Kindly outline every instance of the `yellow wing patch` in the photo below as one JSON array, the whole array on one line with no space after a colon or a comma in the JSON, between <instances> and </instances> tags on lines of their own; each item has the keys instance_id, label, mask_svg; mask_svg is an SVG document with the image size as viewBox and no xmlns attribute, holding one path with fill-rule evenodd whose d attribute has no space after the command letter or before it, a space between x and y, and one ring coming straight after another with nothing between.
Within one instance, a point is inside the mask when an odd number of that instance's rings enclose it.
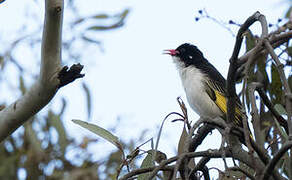
<instances>
[{"instance_id":1,"label":"yellow wing patch","mask_svg":"<svg viewBox=\"0 0 292 180\"><path fill-rule=\"evenodd\" d=\"M219 108L224 114L225 116L227 113L227 102L226 98L223 94L216 90L215 91L216 98L215 102L216 104ZM242 116L242 112L241 112L239 107L237 106L236 105L235 112L235 124L240 125L238 126L242 127L242 121L241 123Z\"/></svg>"},{"instance_id":2,"label":"yellow wing patch","mask_svg":"<svg viewBox=\"0 0 292 180\"><path fill-rule=\"evenodd\" d=\"M219 108L224 114L226 117L227 111L227 100L225 96L221 93L219 91L215 90L215 92L214 90L216 98L215 102L216 104ZM234 123L239 126L243 128L242 120L243 114L240 109L239 105L237 103L235 110L235 119ZM249 135L252 140L253 138L253 137L251 133L249 128L248 127L249 131Z\"/></svg>"}]
</instances>

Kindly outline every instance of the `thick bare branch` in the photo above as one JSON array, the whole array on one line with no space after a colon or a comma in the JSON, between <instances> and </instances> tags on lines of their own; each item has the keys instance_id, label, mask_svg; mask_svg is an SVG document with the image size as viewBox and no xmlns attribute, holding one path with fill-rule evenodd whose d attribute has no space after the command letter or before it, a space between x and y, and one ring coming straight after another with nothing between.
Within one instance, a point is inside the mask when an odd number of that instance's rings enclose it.
<instances>
[{"instance_id":1,"label":"thick bare branch","mask_svg":"<svg viewBox=\"0 0 292 180\"><path fill-rule=\"evenodd\" d=\"M45 0L45 16L43 32L42 38L41 57L40 80L41 84L47 87L55 89L59 82L57 75L61 69L61 50L62 34L63 8L64 4L63 0Z\"/></svg>"},{"instance_id":2,"label":"thick bare branch","mask_svg":"<svg viewBox=\"0 0 292 180\"><path fill-rule=\"evenodd\" d=\"M59 83L57 76L60 69L61 45L61 35L63 11L63 0L46 0L45 15L45 22L43 34L42 45L42 50L40 74L39 78L31 88L24 95L11 105L0 112L0 142L3 140L26 121L27 119L35 114L47 104L48 104L55 94Z\"/></svg>"},{"instance_id":3,"label":"thick bare branch","mask_svg":"<svg viewBox=\"0 0 292 180\"><path fill-rule=\"evenodd\" d=\"M240 51L243 39L243 33L255 22L259 20L259 19L262 15L258 12L256 12L246 20L242 26L240 28L237 34L234 49L232 55L230 59L230 63L227 80L227 99L228 97L227 106L227 121L228 123L232 122L232 119L234 119L235 111L235 105L237 96L235 87L236 79L236 74L238 67L239 69L238 59L239 51ZM263 30L264 34L265 30Z\"/></svg>"},{"instance_id":4,"label":"thick bare branch","mask_svg":"<svg viewBox=\"0 0 292 180\"><path fill-rule=\"evenodd\" d=\"M54 96L60 86L60 81L64 80L60 77L61 65L61 46L62 36L63 6L64 3L63 0L45 0L45 14L44 27L42 39L40 75L38 79L26 93L12 104L6 108L0 111L0 142L2 141L12 133L32 116L38 112L46 105L47 105ZM73 74L69 72L65 72L66 77L71 76L75 77L75 79L82 75L80 73L82 67L78 71Z\"/></svg>"}]
</instances>

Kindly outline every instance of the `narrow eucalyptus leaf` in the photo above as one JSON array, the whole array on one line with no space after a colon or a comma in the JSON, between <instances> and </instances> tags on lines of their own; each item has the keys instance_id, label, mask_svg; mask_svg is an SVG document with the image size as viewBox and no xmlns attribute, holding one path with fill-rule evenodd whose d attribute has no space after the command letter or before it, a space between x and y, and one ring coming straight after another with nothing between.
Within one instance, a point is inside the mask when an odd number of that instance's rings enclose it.
<instances>
[{"instance_id":1,"label":"narrow eucalyptus leaf","mask_svg":"<svg viewBox=\"0 0 292 180\"><path fill-rule=\"evenodd\" d=\"M271 98L271 99L274 104L278 104L281 103L282 95L283 91L282 89L282 85L279 73L278 72L277 68L275 64L272 64L271 69L271 77L272 75L270 86L270 92L269 90Z\"/></svg>"},{"instance_id":2,"label":"narrow eucalyptus leaf","mask_svg":"<svg viewBox=\"0 0 292 180\"><path fill-rule=\"evenodd\" d=\"M285 15L286 18L289 18L292 11L292 5L288 10Z\"/></svg>"},{"instance_id":3,"label":"narrow eucalyptus leaf","mask_svg":"<svg viewBox=\"0 0 292 180\"><path fill-rule=\"evenodd\" d=\"M292 76L291 74L288 78L288 83L291 90L292 90Z\"/></svg>"},{"instance_id":4,"label":"narrow eucalyptus leaf","mask_svg":"<svg viewBox=\"0 0 292 180\"><path fill-rule=\"evenodd\" d=\"M85 36L82 36L81 38L86 41L92 43L97 44L101 44L101 42Z\"/></svg>"},{"instance_id":5,"label":"narrow eucalyptus leaf","mask_svg":"<svg viewBox=\"0 0 292 180\"><path fill-rule=\"evenodd\" d=\"M62 115L58 114L55 114L51 111L49 111L48 114L48 120L51 124L56 130L58 134L58 143L60 147L62 153L64 154L66 150L66 148L69 143L68 139L67 138L67 134L64 126L62 122L60 116Z\"/></svg>"},{"instance_id":6,"label":"narrow eucalyptus leaf","mask_svg":"<svg viewBox=\"0 0 292 180\"><path fill-rule=\"evenodd\" d=\"M79 120L77 120L73 119L72 121L77 124L85 128L99 136L103 138L114 145L119 149L122 151L123 151L122 144L118 139L118 137L114 135L110 132L103 128L96 125Z\"/></svg>"},{"instance_id":7,"label":"narrow eucalyptus leaf","mask_svg":"<svg viewBox=\"0 0 292 180\"><path fill-rule=\"evenodd\" d=\"M246 52L250 50L255 47L256 43L256 40L254 36L250 30L248 30L248 32L247 30L245 34L246 36L246 42L245 40L246 46Z\"/></svg>"},{"instance_id":8,"label":"narrow eucalyptus leaf","mask_svg":"<svg viewBox=\"0 0 292 180\"><path fill-rule=\"evenodd\" d=\"M19 84L22 95L23 94L26 92L26 89L23 77L21 74L19 77Z\"/></svg>"},{"instance_id":9,"label":"narrow eucalyptus leaf","mask_svg":"<svg viewBox=\"0 0 292 180\"><path fill-rule=\"evenodd\" d=\"M275 104L275 106L274 107L277 112L281 115L287 115L287 113L284 107L282 106L284 105L279 104Z\"/></svg>"},{"instance_id":10,"label":"narrow eucalyptus leaf","mask_svg":"<svg viewBox=\"0 0 292 180\"><path fill-rule=\"evenodd\" d=\"M109 15L105 14L97 14L99 15L95 15L90 18L99 19L105 19L111 17Z\"/></svg>"},{"instance_id":11,"label":"narrow eucalyptus leaf","mask_svg":"<svg viewBox=\"0 0 292 180\"><path fill-rule=\"evenodd\" d=\"M291 46L287 48L288 55L291 57L292 55L292 46Z\"/></svg>"},{"instance_id":12,"label":"narrow eucalyptus leaf","mask_svg":"<svg viewBox=\"0 0 292 180\"><path fill-rule=\"evenodd\" d=\"M187 141L188 135L187 131L186 130L185 126L184 126L182 131L178 145L178 155L182 154L184 152L185 146L185 142Z\"/></svg>"},{"instance_id":13,"label":"narrow eucalyptus leaf","mask_svg":"<svg viewBox=\"0 0 292 180\"><path fill-rule=\"evenodd\" d=\"M151 149L150 151L146 152L148 153L147 155L144 159L141 165L141 168L145 168L150 167L154 165L154 162L152 161L153 157L152 157L154 153L153 152ZM149 178L150 174L151 173L142 173L144 174L140 174L137 179L140 180L147 180Z\"/></svg>"},{"instance_id":14,"label":"narrow eucalyptus leaf","mask_svg":"<svg viewBox=\"0 0 292 180\"><path fill-rule=\"evenodd\" d=\"M85 84L87 83L82 83L82 86L84 91L86 95L87 105L87 113L88 119L89 119L91 115L92 105L91 98L91 94L89 89L87 85Z\"/></svg>"}]
</instances>

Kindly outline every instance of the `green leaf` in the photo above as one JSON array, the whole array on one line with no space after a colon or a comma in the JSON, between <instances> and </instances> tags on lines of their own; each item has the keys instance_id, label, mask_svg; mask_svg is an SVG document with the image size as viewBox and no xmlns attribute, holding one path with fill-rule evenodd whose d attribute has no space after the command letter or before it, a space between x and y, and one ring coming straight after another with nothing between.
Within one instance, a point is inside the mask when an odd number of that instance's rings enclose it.
<instances>
[{"instance_id":1,"label":"green leaf","mask_svg":"<svg viewBox=\"0 0 292 180\"><path fill-rule=\"evenodd\" d=\"M87 20L92 19L105 19L110 18L110 16L106 14L99 14L95 15L88 17L78 19L72 23L74 24L72 25L77 25Z\"/></svg>"},{"instance_id":2,"label":"green leaf","mask_svg":"<svg viewBox=\"0 0 292 180\"><path fill-rule=\"evenodd\" d=\"M287 48L288 55L291 57L292 55L292 46L291 46Z\"/></svg>"},{"instance_id":3,"label":"green leaf","mask_svg":"<svg viewBox=\"0 0 292 180\"><path fill-rule=\"evenodd\" d=\"M129 9L125 9L120 15L121 20L122 19L125 19L126 18L130 11Z\"/></svg>"},{"instance_id":4,"label":"green leaf","mask_svg":"<svg viewBox=\"0 0 292 180\"><path fill-rule=\"evenodd\" d=\"M267 89L267 87L269 83L268 73L267 73L266 69L267 63L266 65L268 56L267 54L265 54L261 55L260 57L258 57L256 61L257 65L257 71L260 72L261 76L262 74L262 80L259 82L263 83L264 87L264 89ZM257 80L259 80L258 78Z\"/></svg>"},{"instance_id":5,"label":"green leaf","mask_svg":"<svg viewBox=\"0 0 292 180\"><path fill-rule=\"evenodd\" d=\"M277 112L281 115L287 115L287 113L285 109L282 104L275 104L274 107Z\"/></svg>"},{"instance_id":6,"label":"green leaf","mask_svg":"<svg viewBox=\"0 0 292 180\"><path fill-rule=\"evenodd\" d=\"M164 160L168 159L167 158L167 155L166 154L162 152L157 150L155 156L156 154L155 161L156 162L159 164Z\"/></svg>"},{"instance_id":7,"label":"green leaf","mask_svg":"<svg viewBox=\"0 0 292 180\"><path fill-rule=\"evenodd\" d=\"M269 111L267 112L262 112L260 115L260 128L263 133L267 132L271 127L273 124L274 120L272 115ZM263 136L266 136L266 134L263 134Z\"/></svg>"},{"instance_id":8,"label":"green leaf","mask_svg":"<svg viewBox=\"0 0 292 180\"><path fill-rule=\"evenodd\" d=\"M125 9L123 12L114 16L109 16L112 18L116 19L116 22L110 25L94 25L87 28L87 30L101 31L115 29L120 27L124 25L124 21L125 19L128 15L130 11L129 9ZM101 16L96 16L99 17Z\"/></svg>"},{"instance_id":9,"label":"green leaf","mask_svg":"<svg viewBox=\"0 0 292 180\"><path fill-rule=\"evenodd\" d=\"M186 130L185 125L184 125L180 138L178 145L178 155L183 154L181 153L185 152L185 142L187 141L188 135L187 131Z\"/></svg>"},{"instance_id":10,"label":"green leaf","mask_svg":"<svg viewBox=\"0 0 292 180\"><path fill-rule=\"evenodd\" d=\"M0 55L0 64L1 70L3 67L4 61L4 57Z\"/></svg>"},{"instance_id":11,"label":"green leaf","mask_svg":"<svg viewBox=\"0 0 292 180\"><path fill-rule=\"evenodd\" d=\"M286 130L285 132L283 128L282 128L277 120L273 121L275 122L275 125L279 132L279 133L284 140L285 141L283 142L288 141L289 136L287 135Z\"/></svg>"},{"instance_id":12,"label":"green leaf","mask_svg":"<svg viewBox=\"0 0 292 180\"><path fill-rule=\"evenodd\" d=\"M247 30L245 34L246 38L246 42L245 40L246 46L246 52L250 50L255 47L256 43L256 40L254 36L250 30Z\"/></svg>"},{"instance_id":13,"label":"green leaf","mask_svg":"<svg viewBox=\"0 0 292 180\"><path fill-rule=\"evenodd\" d=\"M99 19L105 19L111 17L109 15L105 14L98 14L93 16L90 18Z\"/></svg>"},{"instance_id":14,"label":"green leaf","mask_svg":"<svg viewBox=\"0 0 292 180\"><path fill-rule=\"evenodd\" d=\"M86 41L91 43L98 44L98 45L102 43L101 42L90 38L85 36L82 36L81 38Z\"/></svg>"},{"instance_id":15,"label":"green leaf","mask_svg":"<svg viewBox=\"0 0 292 180\"><path fill-rule=\"evenodd\" d=\"M120 21L112 25L106 26L100 25L96 25L88 27L87 30L101 31L115 29L121 27L123 24L123 22L120 22Z\"/></svg>"},{"instance_id":16,"label":"green leaf","mask_svg":"<svg viewBox=\"0 0 292 180\"><path fill-rule=\"evenodd\" d=\"M118 139L118 137L114 135L105 129L96 125L79 120L77 120L73 119L72 121L77 124L85 128L99 136L103 138L114 145L123 152L122 144Z\"/></svg>"},{"instance_id":17,"label":"green leaf","mask_svg":"<svg viewBox=\"0 0 292 180\"><path fill-rule=\"evenodd\" d=\"M34 118L33 116L28 122L24 124L25 129L25 133L24 137L25 141L27 141L31 146L30 145L30 150L32 150L35 154L40 156L41 155L45 154L45 152L43 148L41 146L41 142L38 138L37 136L37 132L33 129L32 125L32 121Z\"/></svg>"},{"instance_id":18,"label":"green leaf","mask_svg":"<svg viewBox=\"0 0 292 180\"><path fill-rule=\"evenodd\" d=\"M19 84L21 92L23 95L26 91L26 88L24 82L24 80L21 74L19 77L19 82L20 86Z\"/></svg>"},{"instance_id":19,"label":"green leaf","mask_svg":"<svg viewBox=\"0 0 292 180\"><path fill-rule=\"evenodd\" d=\"M288 78L288 84L291 90L292 90L292 76L291 74Z\"/></svg>"},{"instance_id":20,"label":"green leaf","mask_svg":"<svg viewBox=\"0 0 292 180\"><path fill-rule=\"evenodd\" d=\"M86 95L87 105L87 111L88 119L90 118L91 114L92 107L91 96L90 91L88 87L85 83L82 83L82 86L84 91Z\"/></svg>"},{"instance_id":21,"label":"green leaf","mask_svg":"<svg viewBox=\"0 0 292 180\"><path fill-rule=\"evenodd\" d=\"M292 176L291 171L291 167L290 158L288 154L288 152L286 152L279 162L279 164L278 162L281 171L282 171L290 180Z\"/></svg>"},{"instance_id":22,"label":"green leaf","mask_svg":"<svg viewBox=\"0 0 292 180\"><path fill-rule=\"evenodd\" d=\"M292 10L292 5L288 10L285 15L286 18L289 18Z\"/></svg>"},{"instance_id":23,"label":"green leaf","mask_svg":"<svg viewBox=\"0 0 292 180\"><path fill-rule=\"evenodd\" d=\"M250 83L254 82L259 80L259 77L262 77L260 82L264 84L264 88L265 90L268 83L268 75L266 71L266 64L267 54L263 54L256 59L250 64L249 68L245 70L246 72L247 79L247 83L246 85L247 87L245 92L246 96L245 95L246 100L246 104L248 111L249 112L250 112L251 106L249 96L249 91L248 93ZM255 37L249 29L244 35L245 35L246 51L247 53L249 51L256 46L256 39Z\"/></svg>"},{"instance_id":24,"label":"green leaf","mask_svg":"<svg viewBox=\"0 0 292 180\"><path fill-rule=\"evenodd\" d=\"M144 159L141 165L141 169L142 168L152 167L154 164L153 160L152 162L153 157L152 157L154 153L153 154L153 150L151 150L147 151L148 154L147 155ZM149 177L151 173L143 173L145 174L140 174L137 179L140 180L147 180Z\"/></svg>"},{"instance_id":25,"label":"green leaf","mask_svg":"<svg viewBox=\"0 0 292 180\"><path fill-rule=\"evenodd\" d=\"M55 114L51 111L49 111L48 114L48 121L56 130L58 134L58 143L60 147L61 152L64 154L66 150L66 148L69 143L68 139L67 138L67 134L64 126L61 120L60 115L61 114Z\"/></svg>"},{"instance_id":26,"label":"green leaf","mask_svg":"<svg viewBox=\"0 0 292 180\"><path fill-rule=\"evenodd\" d=\"M282 93L283 93L282 89L282 85L279 73L278 72L277 68L275 64L272 64L271 69L271 76L272 76L270 85L269 90L270 96L273 104L279 104L283 101L281 101L282 97Z\"/></svg>"},{"instance_id":27,"label":"green leaf","mask_svg":"<svg viewBox=\"0 0 292 180\"><path fill-rule=\"evenodd\" d=\"M12 174L16 174L12 172L17 172L17 168L20 166L15 166L20 162L21 152L10 154L9 156L5 156L6 151L4 152L3 152L0 158L1 159L0 174L0 178L3 179L14 179L18 176L16 176Z\"/></svg>"},{"instance_id":28,"label":"green leaf","mask_svg":"<svg viewBox=\"0 0 292 180\"><path fill-rule=\"evenodd\" d=\"M65 111L65 110L67 106L67 102L65 98L63 97L61 98L62 102L62 106L61 109L59 113L60 118L61 117Z\"/></svg>"}]
</instances>

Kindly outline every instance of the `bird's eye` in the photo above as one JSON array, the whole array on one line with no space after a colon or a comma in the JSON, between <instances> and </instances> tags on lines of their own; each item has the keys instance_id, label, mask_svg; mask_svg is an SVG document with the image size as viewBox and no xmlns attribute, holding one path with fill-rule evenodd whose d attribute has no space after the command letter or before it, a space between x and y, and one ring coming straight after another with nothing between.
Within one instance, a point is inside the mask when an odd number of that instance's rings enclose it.
<instances>
[{"instance_id":1,"label":"bird's eye","mask_svg":"<svg viewBox=\"0 0 292 180\"><path fill-rule=\"evenodd\" d=\"M194 56L189 56L190 59L194 58L192 57Z\"/></svg>"}]
</instances>

